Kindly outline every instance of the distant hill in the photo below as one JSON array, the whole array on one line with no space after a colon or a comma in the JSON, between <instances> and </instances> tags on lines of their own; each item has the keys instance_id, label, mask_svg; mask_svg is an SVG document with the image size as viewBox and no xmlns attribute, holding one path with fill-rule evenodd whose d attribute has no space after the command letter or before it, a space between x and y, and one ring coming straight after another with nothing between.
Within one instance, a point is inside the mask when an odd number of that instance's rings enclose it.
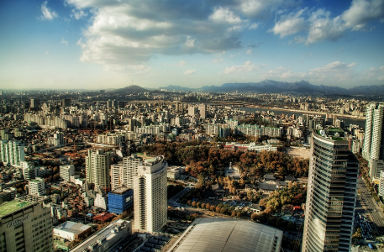
<instances>
[{"instance_id":1,"label":"distant hill","mask_svg":"<svg viewBox=\"0 0 384 252\"><path fill-rule=\"evenodd\" d=\"M269 80L265 80L260 82L240 83L226 83L220 86L206 86L199 88L194 88L175 86L162 87L161 89L165 89L170 91L174 90L183 91L192 91L215 92L245 92L268 93L296 92L303 93L316 93L328 95L384 95L384 85L380 86L360 86L348 89L334 86L316 85L311 84L304 80L296 82L288 82Z\"/></svg>"},{"instance_id":2,"label":"distant hill","mask_svg":"<svg viewBox=\"0 0 384 252\"><path fill-rule=\"evenodd\" d=\"M148 90L136 85L131 85L123 88L115 89L109 92L111 93L118 94L122 95L135 94L142 92L146 92L150 91Z\"/></svg>"}]
</instances>

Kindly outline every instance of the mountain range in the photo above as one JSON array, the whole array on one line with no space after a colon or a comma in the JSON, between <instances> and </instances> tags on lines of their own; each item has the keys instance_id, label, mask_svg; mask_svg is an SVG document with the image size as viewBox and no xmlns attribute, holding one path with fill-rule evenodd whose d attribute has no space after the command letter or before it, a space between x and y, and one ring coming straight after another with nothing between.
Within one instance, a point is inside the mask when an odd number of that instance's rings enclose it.
<instances>
[{"instance_id":1,"label":"mountain range","mask_svg":"<svg viewBox=\"0 0 384 252\"><path fill-rule=\"evenodd\" d=\"M199 88L193 88L173 86L162 87L158 89L164 89L169 91L173 91L218 92L241 92L270 93L295 92L304 93L315 93L327 95L384 95L384 85L363 86L359 86L347 89L347 88L333 86L319 85L314 85L306 81L288 82L269 80L265 80L260 82L240 83L226 83L220 86L206 86Z\"/></svg>"}]
</instances>

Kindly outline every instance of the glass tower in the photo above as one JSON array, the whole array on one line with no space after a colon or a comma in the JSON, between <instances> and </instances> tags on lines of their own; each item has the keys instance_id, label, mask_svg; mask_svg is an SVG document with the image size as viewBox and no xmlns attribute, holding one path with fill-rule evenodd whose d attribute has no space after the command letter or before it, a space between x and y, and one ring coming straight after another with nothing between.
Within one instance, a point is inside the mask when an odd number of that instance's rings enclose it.
<instances>
[{"instance_id":1,"label":"glass tower","mask_svg":"<svg viewBox=\"0 0 384 252\"><path fill-rule=\"evenodd\" d=\"M307 196L302 249L303 252L322 251L350 251L356 202L357 184L359 165L358 161L349 149L349 143L342 130L338 128L328 128L324 130L315 130L312 135L312 156L310 160L310 167L309 171Z\"/></svg>"}]
</instances>

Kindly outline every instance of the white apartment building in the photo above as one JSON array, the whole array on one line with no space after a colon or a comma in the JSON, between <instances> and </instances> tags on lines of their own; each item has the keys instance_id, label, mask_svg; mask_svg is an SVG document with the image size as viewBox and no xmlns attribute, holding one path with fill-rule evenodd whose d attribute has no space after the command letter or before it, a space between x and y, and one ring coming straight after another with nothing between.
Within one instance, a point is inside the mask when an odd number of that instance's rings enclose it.
<instances>
[{"instance_id":1,"label":"white apartment building","mask_svg":"<svg viewBox=\"0 0 384 252\"><path fill-rule=\"evenodd\" d=\"M42 196L46 194L45 186L45 182L43 178L35 178L37 179L30 180L28 184L29 192L28 194L34 196Z\"/></svg>"},{"instance_id":2,"label":"white apartment building","mask_svg":"<svg viewBox=\"0 0 384 252\"><path fill-rule=\"evenodd\" d=\"M11 140L10 141L2 140L0 142L0 156L1 160L5 165L9 164L13 166L20 166L20 161L25 161L24 144L19 141L15 141Z\"/></svg>"},{"instance_id":3,"label":"white apartment building","mask_svg":"<svg viewBox=\"0 0 384 252\"><path fill-rule=\"evenodd\" d=\"M24 179L28 181L29 180L36 178L38 176L37 173L38 172L37 169L32 162L22 161L20 163L23 174Z\"/></svg>"},{"instance_id":4,"label":"white apartment building","mask_svg":"<svg viewBox=\"0 0 384 252\"><path fill-rule=\"evenodd\" d=\"M118 188L122 187L133 188L133 177L137 175L137 172L139 165L142 165L142 159L137 157L136 155L132 155L128 157L124 157L122 162L119 163L111 166L111 183L112 191L117 189Z\"/></svg>"},{"instance_id":5,"label":"white apartment building","mask_svg":"<svg viewBox=\"0 0 384 252\"><path fill-rule=\"evenodd\" d=\"M110 188L110 176L111 158L109 153L105 153L101 150L91 151L93 150L88 150L88 154L85 159L86 167L86 178L87 182L94 184L96 188L100 186L103 188Z\"/></svg>"},{"instance_id":6,"label":"white apartment building","mask_svg":"<svg viewBox=\"0 0 384 252\"><path fill-rule=\"evenodd\" d=\"M150 232L158 232L167 223L167 169L168 165L164 158L165 157L157 157L150 160L146 160L142 165L138 167L138 174L133 178L134 201L134 214L135 218L134 225L134 229Z\"/></svg>"},{"instance_id":7,"label":"white apartment building","mask_svg":"<svg viewBox=\"0 0 384 252\"><path fill-rule=\"evenodd\" d=\"M63 180L67 182L70 181L70 177L74 175L75 175L75 169L74 165L63 165L61 166L60 167L60 176Z\"/></svg>"},{"instance_id":8,"label":"white apartment building","mask_svg":"<svg viewBox=\"0 0 384 252\"><path fill-rule=\"evenodd\" d=\"M384 144L382 140L383 134L384 105L383 103L371 103L367 106L366 117L366 123L364 141L362 152L362 156L369 162L370 171L370 175L371 179L377 179L380 177L380 173L384 168Z\"/></svg>"},{"instance_id":9,"label":"white apartment building","mask_svg":"<svg viewBox=\"0 0 384 252\"><path fill-rule=\"evenodd\" d=\"M378 191L379 196L380 196L384 197L384 171L381 171L380 175L379 184L379 193Z\"/></svg>"}]
</instances>

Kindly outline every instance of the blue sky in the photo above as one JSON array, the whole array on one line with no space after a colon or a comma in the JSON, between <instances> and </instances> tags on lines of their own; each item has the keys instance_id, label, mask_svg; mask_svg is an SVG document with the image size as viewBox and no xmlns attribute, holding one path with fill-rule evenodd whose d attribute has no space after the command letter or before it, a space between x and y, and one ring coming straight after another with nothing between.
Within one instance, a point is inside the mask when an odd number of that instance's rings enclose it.
<instances>
[{"instance_id":1,"label":"blue sky","mask_svg":"<svg viewBox=\"0 0 384 252\"><path fill-rule=\"evenodd\" d=\"M200 0L52 0L48 1L26 0L2 0L0 4L0 89L29 89L46 88L93 89L118 88L134 84L144 87L163 87L169 85L196 87L208 85L220 85L227 82L258 82L266 79L292 82L306 80L313 84L346 87L362 85L384 85L384 0L217 0L206 1Z\"/></svg>"}]
</instances>

